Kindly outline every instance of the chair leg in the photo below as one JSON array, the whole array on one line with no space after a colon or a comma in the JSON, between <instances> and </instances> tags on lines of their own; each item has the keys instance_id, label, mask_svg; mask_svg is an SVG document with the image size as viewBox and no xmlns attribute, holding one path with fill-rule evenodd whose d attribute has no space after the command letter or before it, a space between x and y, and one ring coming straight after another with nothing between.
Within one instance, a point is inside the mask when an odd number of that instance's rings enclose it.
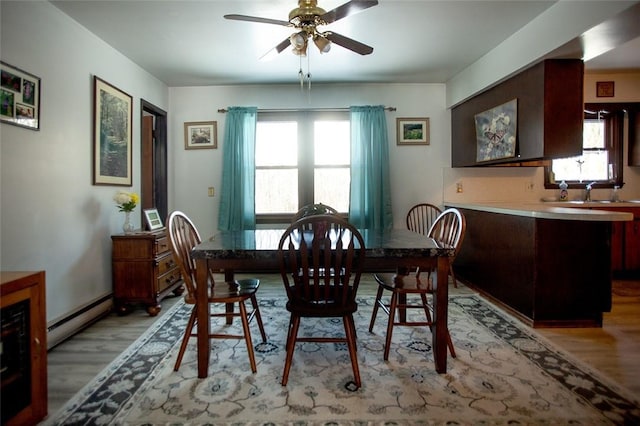
<instances>
[{"instance_id":1,"label":"chair leg","mask_svg":"<svg viewBox=\"0 0 640 426\"><path fill-rule=\"evenodd\" d=\"M258 303L255 295L251 297L251 301L255 314L256 320L258 324L259 330L262 338L262 342L265 343L267 340L266 334L264 330L263 322L261 316Z\"/></svg>"},{"instance_id":2,"label":"chair leg","mask_svg":"<svg viewBox=\"0 0 640 426\"><path fill-rule=\"evenodd\" d=\"M238 303L241 316L241 319L244 332L245 342L246 342L249 359L252 372L255 373L257 372L257 368L255 360L254 351L251 336L249 325L247 312L246 307L243 301L241 301Z\"/></svg>"},{"instance_id":3,"label":"chair leg","mask_svg":"<svg viewBox=\"0 0 640 426\"><path fill-rule=\"evenodd\" d=\"M454 273L452 264L450 264L449 267L449 273L452 279L454 287L457 288L457 281Z\"/></svg>"},{"instance_id":4,"label":"chair leg","mask_svg":"<svg viewBox=\"0 0 640 426\"><path fill-rule=\"evenodd\" d=\"M427 298L425 293L420 293L421 298L426 317L428 322L432 323L432 316L431 316Z\"/></svg>"},{"instance_id":5,"label":"chair leg","mask_svg":"<svg viewBox=\"0 0 640 426\"><path fill-rule=\"evenodd\" d=\"M292 315L288 335L286 347L286 356L284 369L282 379L281 386L286 386L288 381L288 377L291 365L297 337L298 330L300 322L300 317Z\"/></svg>"},{"instance_id":6,"label":"chair leg","mask_svg":"<svg viewBox=\"0 0 640 426\"><path fill-rule=\"evenodd\" d=\"M354 377L354 381L357 388L361 388L361 380L359 370L357 355L357 349L355 329L355 324L352 315L343 317L343 320L347 341Z\"/></svg>"},{"instance_id":7,"label":"chair leg","mask_svg":"<svg viewBox=\"0 0 640 426\"><path fill-rule=\"evenodd\" d=\"M178 371L185 351L190 337L191 337L192 330L195 324L196 318L196 311L195 306L189 318L182 341L174 368L174 371Z\"/></svg>"},{"instance_id":8,"label":"chair leg","mask_svg":"<svg viewBox=\"0 0 640 426\"><path fill-rule=\"evenodd\" d=\"M369 328L369 332L372 332L377 314L384 288L383 287L379 285L376 297L374 304L371 318Z\"/></svg>"},{"instance_id":9,"label":"chair leg","mask_svg":"<svg viewBox=\"0 0 640 426\"><path fill-rule=\"evenodd\" d=\"M387 362L389 356L392 334L396 311L398 300L398 293L392 292L389 311L389 317L387 327L386 339L383 359Z\"/></svg>"},{"instance_id":10,"label":"chair leg","mask_svg":"<svg viewBox=\"0 0 640 426\"><path fill-rule=\"evenodd\" d=\"M455 358L457 357L455 351L450 334L448 329L446 330L447 338L447 343L450 353L453 358Z\"/></svg>"}]
</instances>

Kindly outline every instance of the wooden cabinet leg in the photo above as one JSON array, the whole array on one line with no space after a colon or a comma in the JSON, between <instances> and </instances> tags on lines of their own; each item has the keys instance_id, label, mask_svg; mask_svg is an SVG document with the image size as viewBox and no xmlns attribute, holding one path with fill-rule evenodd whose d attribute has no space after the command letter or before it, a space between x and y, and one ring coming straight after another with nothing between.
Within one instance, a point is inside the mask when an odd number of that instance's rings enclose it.
<instances>
[{"instance_id":1,"label":"wooden cabinet leg","mask_svg":"<svg viewBox=\"0 0 640 426\"><path fill-rule=\"evenodd\" d=\"M151 316L157 316L159 312L160 312L162 307L160 303L155 304L157 305L150 305L146 307L147 313Z\"/></svg>"},{"instance_id":2,"label":"wooden cabinet leg","mask_svg":"<svg viewBox=\"0 0 640 426\"><path fill-rule=\"evenodd\" d=\"M125 315L129 313L130 309L128 305L120 301L116 300L114 303L115 307L115 310L118 315Z\"/></svg>"}]
</instances>

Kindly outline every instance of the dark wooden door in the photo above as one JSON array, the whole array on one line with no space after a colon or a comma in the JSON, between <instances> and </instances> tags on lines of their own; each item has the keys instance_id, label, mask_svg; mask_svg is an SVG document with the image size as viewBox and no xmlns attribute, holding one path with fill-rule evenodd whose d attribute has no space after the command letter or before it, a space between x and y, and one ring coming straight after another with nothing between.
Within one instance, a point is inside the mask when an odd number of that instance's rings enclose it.
<instances>
[{"instance_id":1,"label":"dark wooden door","mask_svg":"<svg viewBox=\"0 0 640 426\"><path fill-rule=\"evenodd\" d=\"M165 223L168 214L167 153L167 113L161 109L141 99L141 206L141 210L155 207ZM144 217L141 222L144 223Z\"/></svg>"}]
</instances>

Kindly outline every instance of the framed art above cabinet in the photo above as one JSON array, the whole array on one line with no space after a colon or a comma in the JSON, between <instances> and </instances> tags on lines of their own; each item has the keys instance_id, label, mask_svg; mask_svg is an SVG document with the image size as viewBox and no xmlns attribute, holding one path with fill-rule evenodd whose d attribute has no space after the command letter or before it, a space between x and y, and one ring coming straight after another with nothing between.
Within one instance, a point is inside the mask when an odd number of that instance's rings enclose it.
<instances>
[{"instance_id":1,"label":"framed art above cabinet","mask_svg":"<svg viewBox=\"0 0 640 426\"><path fill-rule=\"evenodd\" d=\"M579 155L582 151L583 93L583 80L584 66L582 61L577 59L555 59L543 61L454 107L451 114L452 136L452 167L459 167L505 165ZM512 114L517 120L517 128L513 130L516 142L514 152L504 156L478 157L477 148L476 115L489 111L517 98L517 111Z\"/></svg>"}]
</instances>

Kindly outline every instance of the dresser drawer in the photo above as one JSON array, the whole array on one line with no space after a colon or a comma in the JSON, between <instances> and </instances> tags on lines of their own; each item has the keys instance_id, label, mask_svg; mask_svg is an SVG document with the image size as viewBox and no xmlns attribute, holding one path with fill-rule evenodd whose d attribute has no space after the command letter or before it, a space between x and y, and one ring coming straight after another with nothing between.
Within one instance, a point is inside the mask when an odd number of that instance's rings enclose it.
<instances>
[{"instance_id":1,"label":"dresser drawer","mask_svg":"<svg viewBox=\"0 0 640 426\"><path fill-rule=\"evenodd\" d=\"M169 288L181 279L181 276L178 268L175 268L160 276L157 281L157 285L158 293L161 293Z\"/></svg>"},{"instance_id":2,"label":"dresser drawer","mask_svg":"<svg viewBox=\"0 0 640 426\"><path fill-rule=\"evenodd\" d=\"M168 253L157 260L158 270L158 275L162 275L172 269L177 268L177 264L174 259L172 253Z\"/></svg>"},{"instance_id":3,"label":"dresser drawer","mask_svg":"<svg viewBox=\"0 0 640 426\"><path fill-rule=\"evenodd\" d=\"M155 254L158 255L162 254L169 251L169 243L167 238L166 235L162 235L164 236L158 236L155 241Z\"/></svg>"}]
</instances>

